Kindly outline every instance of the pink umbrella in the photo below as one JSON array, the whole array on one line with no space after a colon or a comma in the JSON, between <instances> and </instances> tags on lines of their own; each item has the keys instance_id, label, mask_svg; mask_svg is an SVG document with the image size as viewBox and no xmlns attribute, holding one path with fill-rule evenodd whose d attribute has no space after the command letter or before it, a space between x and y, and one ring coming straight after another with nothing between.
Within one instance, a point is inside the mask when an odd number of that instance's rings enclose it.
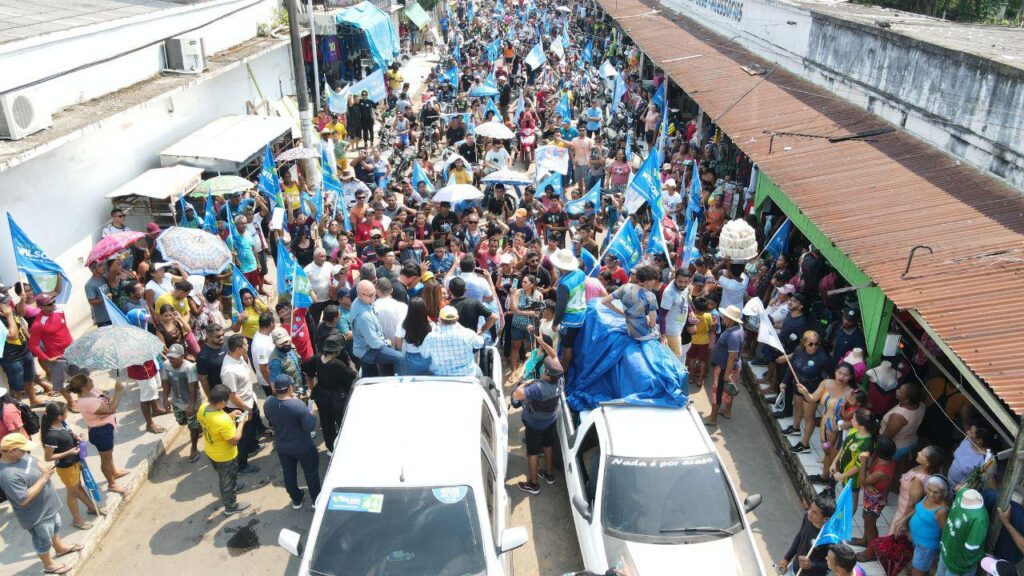
<instances>
[{"instance_id":1,"label":"pink umbrella","mask_svg":"<svg viewBox=\"0 0 1024 576\"><path fill-rule=\"evenodd\" d=\"M90 265L94 262L103 260L129 247L139 239L145 237L145 233L130 231L111 234L103 238L94 246L89 255L86 264Z\"/></svg>"}]
</instances>

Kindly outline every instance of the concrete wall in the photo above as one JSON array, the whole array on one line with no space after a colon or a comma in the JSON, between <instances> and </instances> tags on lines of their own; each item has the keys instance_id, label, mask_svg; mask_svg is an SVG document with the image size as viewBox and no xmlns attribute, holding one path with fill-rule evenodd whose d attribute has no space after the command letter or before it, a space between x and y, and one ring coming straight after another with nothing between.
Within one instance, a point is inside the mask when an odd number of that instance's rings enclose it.
<instances>
[{"instance_id":1,"label":"concrete wall","mask_svg":"<svg viewBox=\"0 0 1024 576\"><path fill-rule=\"evenodd\" d=\"M158 152L222 115L246 113L245 101L259 101L260 97L244 63L179 93L140 104L101 122L80 138L0 174L0 208L11 213L22 228L68 272L74 285L73 297L67 308L72 326L89 322L88 306L84 297L84 284L89 275L83 261L99 235L99 230L109 219L110 202L105 195L148 169L159 167ZM251 69L265 97L272 100L282 98L282 82L287 94L293 92L288 45L284 45L251 61ZM18 279L5 217L0 222L0 281L9 284Z\"/></svg>"},{"instance_id":2,"label":"concrete wall","mask_svg":"<svg viewBox=\"0 0 1024 576\"><path fill-rule=\"evenodd\" d=\"M158 74L164 68L163 45L159 40L199 27L188 35L202 35L208 56L223 51L256 36L258 23L271 21L272 9L280 4L279 0L219 0L197 5L179 7L30 38L0 45L0 93L29 83L56 76L34 87L35 92L52 112L110 93ZM77 67L106 59L110 61L72 72ZM152 46L132 51L155 42Z\"/></svg>"},{"instance_id":3,"label":"concrete wall","mask_svg":"<svg viewBox=\"0 0 1024 576\"><path fill-rule=\"evenodd\" d=\"M929 143L1024 190L1024 72L985 59L925 43L882 29L871 27L772 0L662 0L662 6L700 23L714 32L876 114Z\"/></svg>"}]
</instances>

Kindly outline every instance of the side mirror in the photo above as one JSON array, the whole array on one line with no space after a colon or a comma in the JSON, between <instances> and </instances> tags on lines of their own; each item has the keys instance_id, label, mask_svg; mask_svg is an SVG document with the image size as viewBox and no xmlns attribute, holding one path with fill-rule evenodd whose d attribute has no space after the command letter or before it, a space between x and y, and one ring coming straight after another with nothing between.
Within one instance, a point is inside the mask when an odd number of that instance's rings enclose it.
<instances>
[{"instance_id":1,"label":"side mirror","mask_svg":"<svg viewBox=\"0 0 1024 576\"><path fill-rule=\"evenodd\" d=\"M744 503L744 507L745 513L749 513L758 507L762 502L762 496L759 494L752 494L745 498Z\"/></svg>"},{"instance_id":2,"label":"side mirror","mask_svg":"<svg viewBox=\"0 0 1024 576\"><path fill-rule=\"evenodd\" d=\"M293 530L283 529L279 532L278 541L278 545L287 551L293 556L300 557L302 553L301 535Z\"/></svg>"},{"instance_id":3,"label":"side mirror","mask_svg":"<svg viewBox=\"0 0 1024 576\"><path fill-rule=\"evenodd\" d=\"M581 516L589 522L591 518L591 511L589 503L579 494L575 494L571 500L572 505Z\"/></svg>"},{"instance_id":4,"label":"side mirror","mask_svg":"<svg viewBox=\"0 0 1024 576\"><path fill-rule=\"evenodd\" d=\"M522 527L514 527L504 530L501 535L500 550L501 553L508 552L520 547L526 543L528 539L528 534L526 529Z\"/></svg>"}]
</instances>

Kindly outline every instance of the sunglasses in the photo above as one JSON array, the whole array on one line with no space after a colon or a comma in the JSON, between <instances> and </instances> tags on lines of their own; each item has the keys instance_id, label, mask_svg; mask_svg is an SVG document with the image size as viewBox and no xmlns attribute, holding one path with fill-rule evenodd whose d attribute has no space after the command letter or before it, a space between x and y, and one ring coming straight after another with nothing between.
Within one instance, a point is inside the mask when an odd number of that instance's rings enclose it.
<instances>
[{"instance_id":1,"label":"sunglasses","mask_svg":"<svg viewBox=\"0 0 1024 576\"><path fill-rule=\"evenodd\" d=\"M808 346L819 346L820 343L816 341L810 341L805 343Z\"/></svg>"}]
</instances>

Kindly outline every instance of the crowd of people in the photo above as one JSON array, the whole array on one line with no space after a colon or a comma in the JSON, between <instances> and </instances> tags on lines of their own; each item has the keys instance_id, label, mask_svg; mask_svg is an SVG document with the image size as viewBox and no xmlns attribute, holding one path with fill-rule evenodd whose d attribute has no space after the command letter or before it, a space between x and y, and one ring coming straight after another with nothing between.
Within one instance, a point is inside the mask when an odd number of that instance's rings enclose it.
<instances>
[{"instance_id":1,"label":"crowd of people","mask_svg":"<svg viewBox=\"0 0 1024 576\"><path fill-rule=\"evenodd\" d=\"M317 426L330 456L352 386L359 377L413 375L484 377L481 360L490 345L505 358L514 403L524 405L529 473L519 489L537 495L541 478L553 485L554 402L574 363L574 344L591 301L622 317L632 339L661 341L688 369L692 391L712 382L708 427L730 418L745 361L769 367L760 392L776 399L777 417L794 417L784 434L798 438L791 451L806 454L816 433L824 452L820 488L789 551L776 563L781 572L859 574L857 560L881 559L891 575L910 563L913 574L973 574L982 559L995 478L990 462L999 441L992 429L966 412L956 416L969 432L948 459L950 436L925 435L934 445L922 445L926 389L915 378L914 359L892 358L870 367L856 303L828 296L842 281L814 246L789 230L781 248L767 249L783 222L751 213L751 163L688 101L592 3L457 1L442 13L437 62L416 92L396 64L385 73L387 98L375 103L366 92L348 95L344 114L324 108L315 120L324 166L316 179L289 163L280 166L279 189L257 189L178 205L178 224L218 233L231 251L232 266L221 275L193 275L155 247L162 228L152 221L136 245L90 266L92 276L84 287L96 327L112 324L110 302L134 325L154 333L165 346L162 359L126 369L111 392L98 390L89 373L68 364L62 354L73 340L55 291L36 294L28 281L0 289L7 338L0 361L7 378L0 429L0 485L50 574L69 570L52 558L76 550L60 540L60 507L48 478L55 471L65 486L74 528L90 529L82 514L103 514L82 488L78 445L85 439L98 451L108 492L124 492L113 454L125 385L137 386L146 430L159 435L164 414L190 431L189 461L205 456L215 472L224 515L244 511L242 477L259 471L249 460L265 442L273 442L293 508L314 503L320 490ZM868 547L857 556L847 544L815 546L814 538L834 509L835 488L852 482L865 531L853 544ZM755 232L760 257L733 261L716 250L726 224L740 219ZM1015 504L999 514L1005 527L993 555L1016 564L1024 547L1024 510ZM657 196L637 195L634 184L654 154ZM887 535L879 535L876 520L894 489L900 498ZM772 322L784 349L761 345L756 338L760 321ZM482 194L449 201L434 196L457 185L475 186ZM127 231L124 211L116 207L101 236ZM87 430L80 436L64 424L68 413L80 413ZM44 444L46 465L29 457L35 435ZM506 128L512 137L478 135L494 122ZM25 407L46 409L41 426L33 426ZM637 240L633 251L616 244L628 228ZM764 302L764 317L744 311L754 297Z\"/></svg>"}]
</instances>

